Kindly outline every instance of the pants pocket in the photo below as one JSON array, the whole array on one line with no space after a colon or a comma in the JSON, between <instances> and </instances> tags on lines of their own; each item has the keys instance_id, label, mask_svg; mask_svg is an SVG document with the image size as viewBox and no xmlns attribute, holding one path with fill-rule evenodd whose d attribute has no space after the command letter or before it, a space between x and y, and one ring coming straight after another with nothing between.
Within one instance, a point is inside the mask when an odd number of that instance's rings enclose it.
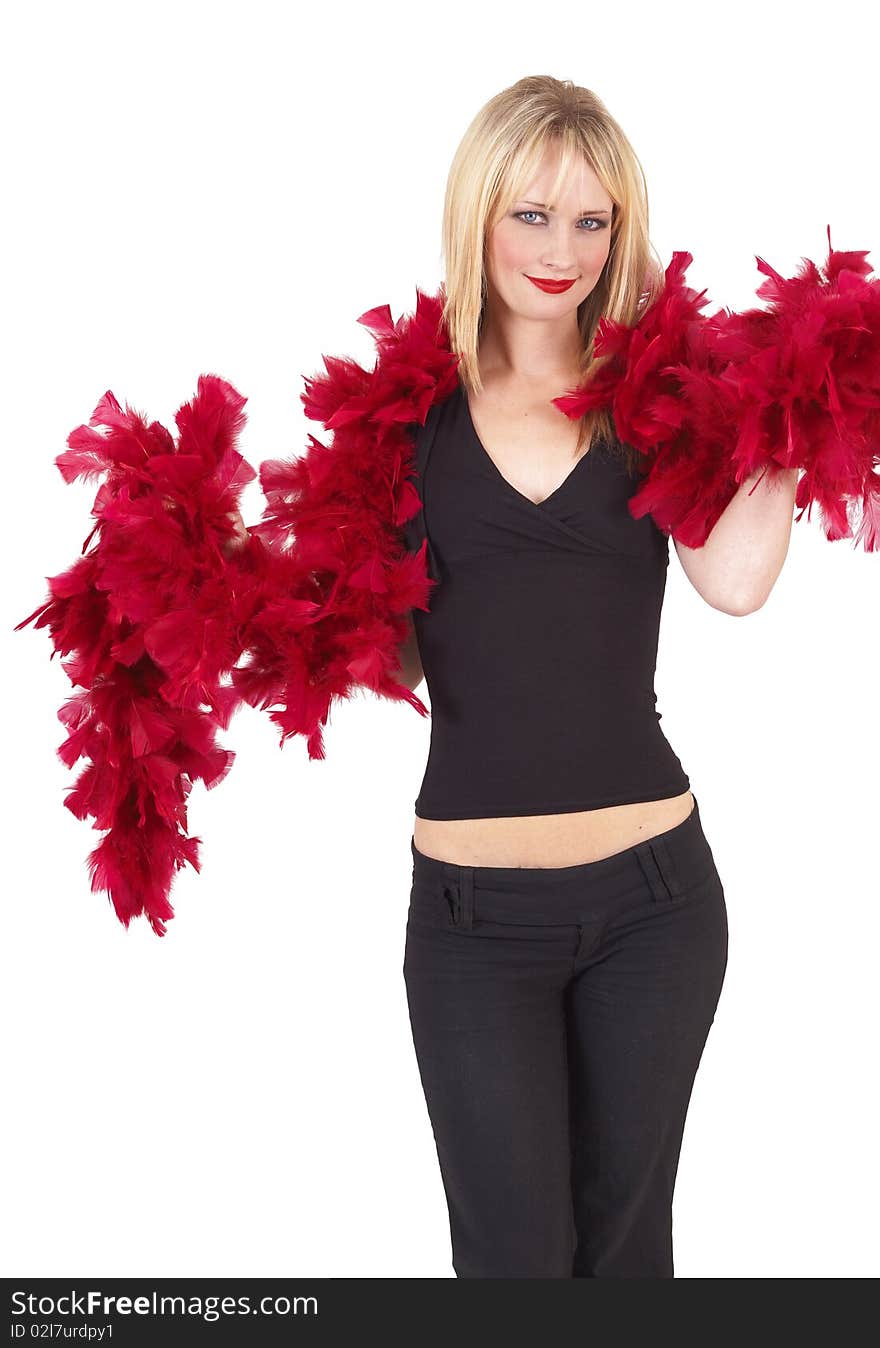
<instances>
[{"instance_id":1,"label":"pants pocket","mask_svg":"<svg viewBox=\"0 0 880 1348\"><path fill-rule=\"evenodd\" d=\"M417 925L446 929L454 927L456 917L455 894L451 885L425 881L415 877L411 887L407 922Z\"/></svg>"}]
</instances>

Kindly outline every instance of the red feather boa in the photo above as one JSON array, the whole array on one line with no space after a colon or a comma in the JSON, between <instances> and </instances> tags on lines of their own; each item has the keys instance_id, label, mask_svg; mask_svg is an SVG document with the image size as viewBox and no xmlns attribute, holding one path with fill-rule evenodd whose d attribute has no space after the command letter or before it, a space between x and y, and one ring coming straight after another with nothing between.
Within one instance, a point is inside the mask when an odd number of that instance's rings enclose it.
<instances>
[{"instance_id":1,"label":"red feather boa","mask_svg":"<svg viewBox=\"0 0 880 1348\"><path fill-rule=\"evenodd\" d=\"M663 293L632 328L602 318L593 351L607 359L590 382L553 402L574 419L599 404L612 407L617 435L647 456L648 473L628 506L635 519L649 513L659 527L687 546L701 547L742 481L758 469L803 468L797 491L798 520L817 503L828 540L853 537L868 551L880 550L880 283L866 263L867 252L833 251L828 228L829 254L823 271L807 259L796 276L786 280L758 256L758 267L768 278L756 293L769 301L767 308L701 314L707 301L684 283L692 255L676 251L667 270Z\"/></svg>"},{"instance_id":2,"label":"red feather boa","mask_svg":"<svg viewBox=\"0 0 880 1348\"><path fill-rule=\"evenodd\" d=\"M58 752L66 766L89 759L64 804L106 835L88 857L92 891L106 891L122 924L143 913L159 936L174 913L168 899L175 872L188 863L198 870L200 839L187 836L186 797L198 778L210 789L226 777L235 756L215 741L242 701L269 710L284 740L303 734L310 758L324 758L323 734L333 702L363 687L429 714L421 700L395 677L409 609L427 609L435 581L427 574L426 545L408 553L402 528L422 507L414 483L413 427L454 390L459 375L442 318L443 287L432 297L417 289L416 312L395 322L386 304L358 319L374 334L378 355L372 371L347 358L323 357L326 373L306 379L306 414L334 433L330 446L311 436L303 457L259 466L267 504L244 549L225 555L241 488L256 475L236 448L245 399L215 374L200 376L196 396L176 413L178 438L104 394L88 424L73 431L56 463L66 480L105 475L92 509L97 522L72 568L49 580L50 598L15 628L46 626L76 692L58 712L69 733ZM704 299L684 283L691 254L675 252L661 294L632 328L602 319L594 351L608 358L586 384L553 400L570 417L604 403L612 408L617 434L642 452L645 472L629 506L689 546L701 546L742 480L760 466L803 468L796 498L800 511L819 503L828 539L856 536L870 552L880 547L880 458L880 289L860 253L833 252L822 273L808 261L796 278L785 280L759 258L767 309L703 316Z\"/></svg>"}]
</instances>

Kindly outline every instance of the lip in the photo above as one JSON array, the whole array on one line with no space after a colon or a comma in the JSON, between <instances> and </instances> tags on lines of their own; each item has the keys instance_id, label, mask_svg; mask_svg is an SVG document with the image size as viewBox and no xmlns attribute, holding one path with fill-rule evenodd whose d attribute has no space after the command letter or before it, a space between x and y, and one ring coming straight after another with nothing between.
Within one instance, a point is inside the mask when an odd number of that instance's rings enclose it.
<instances>
[{"instance_id":1,"label":"lip","mask_svg":"<svg viewBox=\"0 0 880 1348\"><path fill-rule=\"evenodd\" d=\"M567 291L575 282L576 278L569 280L562 280L558 281L539 278L524 274L536 287L548 293L557 294Z\"/></svg>"}]
</instances>

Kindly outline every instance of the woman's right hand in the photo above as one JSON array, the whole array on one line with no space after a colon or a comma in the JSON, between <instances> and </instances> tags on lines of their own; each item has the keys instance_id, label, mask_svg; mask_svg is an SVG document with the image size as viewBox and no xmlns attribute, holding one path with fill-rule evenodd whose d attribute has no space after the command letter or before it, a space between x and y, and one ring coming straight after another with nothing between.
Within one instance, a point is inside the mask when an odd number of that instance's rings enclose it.
<instances>
[{"instance_id":1,"label":"woman's right hand","mask_svg":"<svg viewBox=\"0 0 880 1348\"><path fill-rule=\"evenodd\" d=\"M227 518L234 521L236 528L232 537L224 541L221 547L224 556L228 557L233 553L241 549L249 540L250 536L239 511L235 510L227 513Z\"/></svg>"}]
</instances>

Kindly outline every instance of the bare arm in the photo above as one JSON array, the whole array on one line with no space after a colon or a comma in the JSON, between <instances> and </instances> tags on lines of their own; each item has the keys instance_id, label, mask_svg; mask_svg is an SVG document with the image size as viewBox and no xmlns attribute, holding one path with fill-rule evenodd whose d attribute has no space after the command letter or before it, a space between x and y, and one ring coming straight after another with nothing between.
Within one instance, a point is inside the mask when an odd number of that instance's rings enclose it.
<instances>
[{"instance_id":1,"label":"bare arm","mask_svg":"<svg viewBox=\"0 0 880 1348\"><path fill-rule=\"evenodd\" d=\"M754 612L765 603L781 571L789 546L798 476L797 467L764 472L763 480L760 469L741 483L735 495L717 521L703 547L692 549L673 539L684 573L704 599L715 609L738 616Z\"/></svg>"}]
</instances>

